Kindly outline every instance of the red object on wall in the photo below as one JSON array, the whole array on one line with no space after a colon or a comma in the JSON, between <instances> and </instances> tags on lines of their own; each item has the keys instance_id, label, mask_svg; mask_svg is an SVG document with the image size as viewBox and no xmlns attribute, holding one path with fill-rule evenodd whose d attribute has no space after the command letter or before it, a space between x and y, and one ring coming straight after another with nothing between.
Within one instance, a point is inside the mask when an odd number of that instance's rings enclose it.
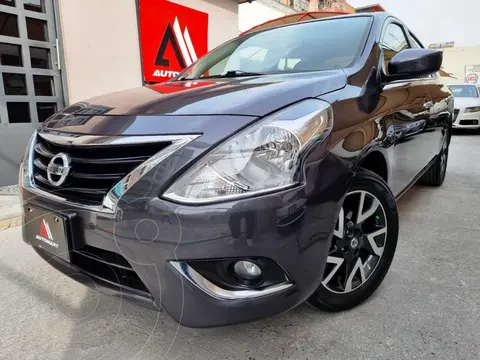
<instances>
[{"instance_id":1,"label":"red object on wall","mask_svg":"<svg viewBox=\"0 0 480 360\"><path fill-rule=\"evenodd\" d=\"M142 63L145 82L163 82L175 76L203 55L208 51L208 14L174 3L164 0L139 0L140 40Z\"/></svg>"}]
</instances>

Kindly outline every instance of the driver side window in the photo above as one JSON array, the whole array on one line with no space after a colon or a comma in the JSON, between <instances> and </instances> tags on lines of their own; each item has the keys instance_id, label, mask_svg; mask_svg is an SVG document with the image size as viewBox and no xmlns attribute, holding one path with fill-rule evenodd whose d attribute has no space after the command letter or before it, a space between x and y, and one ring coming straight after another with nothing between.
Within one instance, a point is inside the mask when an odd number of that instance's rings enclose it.
<instances>
[{"instance_id":1,"label":"driver side window","mask_svg":"<svg viewBox=\"0 0 480 360\"><path fill-rule=\"evenodd\" d=\"M381 46L383 50L384 58L384 72L388 75L388 65L391 59L402 50L410 48L407 39L403 30L399 25L394 23L389 23L386 28L381 41Z\"/></svg>"}]
</instances>

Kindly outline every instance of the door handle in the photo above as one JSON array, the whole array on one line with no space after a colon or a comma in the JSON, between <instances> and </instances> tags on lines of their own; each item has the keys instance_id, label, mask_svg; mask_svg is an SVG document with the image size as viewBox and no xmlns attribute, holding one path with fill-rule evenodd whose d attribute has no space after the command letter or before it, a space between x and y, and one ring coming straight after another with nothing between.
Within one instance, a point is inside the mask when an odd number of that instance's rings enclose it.
<instances>
[{"instance_id":1,"label":"door handle","mask_svg":"<svg viewBox=\"0 0 480 360\"><path fill-rule=\"evenodd\" d=\"M433 107L434 104L433 101L425 101L423 106L425 109L429 109Z\"/></svg>"}]
</instances>

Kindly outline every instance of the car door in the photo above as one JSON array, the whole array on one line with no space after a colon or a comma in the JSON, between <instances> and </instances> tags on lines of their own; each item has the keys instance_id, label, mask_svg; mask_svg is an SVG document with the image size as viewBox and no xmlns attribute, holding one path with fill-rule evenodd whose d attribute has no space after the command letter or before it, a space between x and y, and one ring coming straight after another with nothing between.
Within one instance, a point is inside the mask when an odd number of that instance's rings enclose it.
<instances>
[{"instance_id":1,"label":"car door","mask_svg":"<svg viewBox=\"0 0 480 360\"><path fill-rule=\"evenodd\" d=\"M391 173L391 186L395 195L399 195L418 175L426 166L434 156L436 133L430 129L431 111L434 105L429 89L436 80L428 78L415 78L388 83L384 88L383 94L387 102L386 106L390 109L392 127L390 127L387 136L394 147L394 155L391 161L392 168ZM402 50L411 48L411 41L404 26L396 20L392 19L385 23L380 42L382 47L383 57L383 70L388 76L388 64L391 59Z\"/></svg>"},{"instance_id":2,"label":"car door","mask_svg":"<svg viewBox=\"0 0 480 360\"><path fill-rule=\"evenodd\" d=\"M431 133L427 139L429 143L425 145L425 149L428 153L431 160L434 157L440 152L443 142L444 137L450 135L451 125L453 121L452 115L453 107L453 97L447 86L440 81L440 74L436 73L420 79L426 88L429 99L427 104L424 104L424 107L429 110L429 116L425 132ZM412 48L424 48L419 40L407 29L410 42Z\"/></svg>"}]
</instances>

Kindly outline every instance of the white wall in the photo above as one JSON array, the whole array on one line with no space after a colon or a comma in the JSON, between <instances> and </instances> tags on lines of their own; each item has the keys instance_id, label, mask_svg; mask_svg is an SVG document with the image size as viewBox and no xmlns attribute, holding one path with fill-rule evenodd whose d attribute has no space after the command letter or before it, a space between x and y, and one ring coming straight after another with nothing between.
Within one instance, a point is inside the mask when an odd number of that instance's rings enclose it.
<instances>
[{"instance_id":1,"label":"white wall","mask_svg":"<svg viewBox=\"0 0 480 360\"><path fill-rule=\"evenodd\" d=\"M239 7L237 0L211 0L207 1L203 0L172 0L172 2L200 11L205 12L209 14L209 22L208 51L239 35L238 25Z\"/></svg>"},{"instance_id":2,"label":"white wall","mask_svg":"<svg viewBox=\"0 0 480 360\"><path fill-rule=\"evenodd\" d=\"M139 46L136 9L135 0L58 0L60 24L64 50L65 67L69 97L69 102L73 103L99 94L116 91L142 85L141 65Z\"/></svg>"},{"instance_id":3,"label":"white wall","mask_svg":"<svg viewBox=\"0 0 480 360\"><path fill-rule=\"evenodd\" d=\"M262 2L261 0L257 0L250 3L239 4L239 28L240 32L246 31L255 26L263 23L270 20L281 17L294 12L294 10L287 7L279 3L270 5L266 2Z\"/></svg>"},{"instance_id":4,"label":"white wall","mask_svg":"<svg viewBox=\"0 0 480 360\"><path fill-rule=\"evenodd\" d=\"M446 48L442 50L444 50L443 67L445 71L454 75L458 79L446 78L441 79L446 83L465 83L465 65L480 65L480 47L464 47L462 48Z\"/></svg>"},{"instance_id":5,"label":"white wall","mask_svg":"<svg viewBox=\"0 0 480 360\"><path fill-rule=\"evenodd\" d=\"M106 93L142 86L141 60L138 34L136 0L57 0L64 53L65 67L69 100L69 104ZM232 38L238 36L238 0L174 0L174 2L209 14L209 25L208 46L210 50Z\"/></svg>"}]
</instances>

